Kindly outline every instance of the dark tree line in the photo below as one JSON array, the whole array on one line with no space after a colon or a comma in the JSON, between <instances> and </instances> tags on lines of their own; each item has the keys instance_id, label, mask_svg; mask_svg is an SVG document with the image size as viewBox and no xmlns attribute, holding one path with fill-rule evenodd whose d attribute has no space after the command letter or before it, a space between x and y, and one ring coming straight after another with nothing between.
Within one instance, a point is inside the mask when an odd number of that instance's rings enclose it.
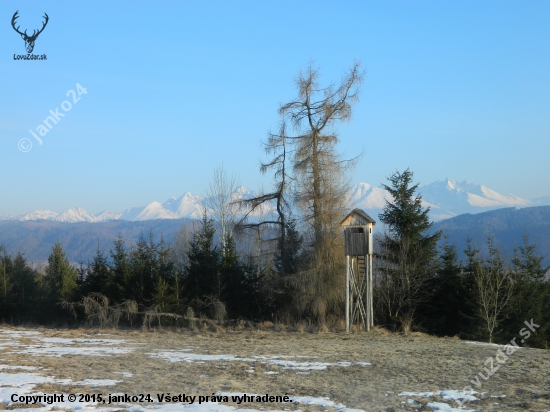
<instances>
[{"instance_id":1,"label":"dark tree line","mask_svg":"<svg viewBox=\"0 0 550 412\"><path fill-rule=\"evenodd\" d=\"M278 274L284 275L293 269L301 247L301 241L290 228L293 249L284 260L276 259L268 266L259 265L257 258L251 254L238 253L235 241L228 232L224 244L216 238L214 222L204 216L199 229L193 232L182 249L168 245L162 240L155 242L153 235L141 236L134 246L128 248L123 238L116 240L108 254L98 248L93 258L87 265L81 264L76 268L70 264L60 244L55 244L49 257L47 266L42 270L33 269L20 252L14 257L8 255L4 248L0 248L0 320L15 324L27 322L50 323L65 323L70 321L69 315L62 307L61 302L78 303L83 297L100 294L107 298L112 306L128 301L135 301L140 308L148 308L156 305L160 311L182 315L188 314L189 307L195 315L223 321L230 319L262 320L273 318L279 306L284 306L287 299L284 282L280 282Z\"/></svg>"}]
</instances>

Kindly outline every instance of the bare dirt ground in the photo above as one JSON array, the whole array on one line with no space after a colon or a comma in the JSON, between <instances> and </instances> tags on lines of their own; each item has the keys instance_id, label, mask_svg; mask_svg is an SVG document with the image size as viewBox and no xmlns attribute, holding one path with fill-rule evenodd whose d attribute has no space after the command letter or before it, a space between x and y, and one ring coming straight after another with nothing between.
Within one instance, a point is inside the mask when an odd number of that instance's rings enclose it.
<instances>
[{"instance_id":1,"label":"bare dirt ground","mask_svg":"<svg viewBox=\"0 0 550 412\"><path fill-rule=\"evenodd\" d=\"M111 379L121 381L113 386L88 386L70 387L57 383L47 383L36 386L36 392L151 394L156 400L157 394L211 395L218 392L323 397L346 407L368 411L434 411L433 402L444 402L455 409L460 406L453 400L444 400L439 396L399 396L403 392L434 392L448 390L460 390L469 385L473 386L478 400L464 404L466 410L489 411L550 411L550 351L524 348L514 352L498 370L478 387L469 382L484 369L487 358L494 357L498 347L470 344L454 338L438 338L414 333L407 336L379 330L367 333L300 333L295 331L243 330L213 332L159 329L155 331L23 328L0 327L4 331L39 331L41 338L87 338L124 339L127 343L115 347L133 347L133 352L106 356L89 356L85 354L67 354L57 357L32 353L37 347L36 336L21 336L17 347L0 346L0 365L41 367L44 376L81 381L85 379ZM246 403L238 405L230 402L226 404L241 409L266 409L314 411L334 411L343 407L307 405L302 403L268 404ZM234 355L237 360L216 359L171 362L157 355L167 351L205 355ZM307 363L331 363L324 370L307 369ZM22 345L29 345L29 353L20 353ZM0 409L11 409L15 407L0 403ZM283 362L279 364L270 363L269 358ZM3 373L22 372L4 369ZM289 369L285 367L299 367L303 369Z\"/></svg>"}]
</instances>

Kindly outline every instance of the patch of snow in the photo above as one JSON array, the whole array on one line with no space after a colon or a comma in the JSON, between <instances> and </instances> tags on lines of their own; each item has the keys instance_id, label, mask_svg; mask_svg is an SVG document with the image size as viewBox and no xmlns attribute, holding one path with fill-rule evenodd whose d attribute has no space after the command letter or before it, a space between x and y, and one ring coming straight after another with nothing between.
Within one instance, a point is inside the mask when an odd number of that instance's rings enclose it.
<instances>
[{"instance_id":1,"label":"patch of snow","mask_svg":"<svg viewBox=\"0 0 550 412\"><path fill-rule=\"evenodd\" d=\"M110 386L115 385L123 381L108 379L85 379L85 380L72 383L73 385L84 386Z\"/></svg>"},{"instance_id":2,"label":"patch of snow","mask_svg":"<svg viewBox=\"0 0 550 412\"><path fill-rule=\"evenodd\" d=\"M271 359L298 358L311 358L308 356L302 356L282 355L272 355L270 356L251 356L251 358L255 359L264 360Z\"/></svg>"},{"instance_id":3,"label":"patch of snow","mask_svg":"<svg viewBox=\"0 0 550 412\"><path fill-rule=\"evenodd\" d=\"M439 396L446 400L454 400L465 399L471 401L477 400L477 398L473 395L478 392L472 391L450 390L439 391Z\"/></svg>"},{"instance_id":4,"label":"patch of snow","mask_svg":"<svg viewBox=\"0 0 550 412\"><path fill-rule=\"evenodd\" d=\"M48 377L44 377L40 375L28 373L14 373L16 374L8 373L4 373L0 372L0 387L7 386L14 386L18 387L24 385L45 383L46 382L51 382L54 380Z\"/></svg>"},{"instance_id":5,"label":"patch of snow","mask_svg":"<svg viewBox=\"0 0 550 412\"><path fill-rule=\"evenodd\" d=\"M0 370L4 369L9 370L37 370L42 368L31 366L18 366L4 365L0 365Z\"/></svg>"},{"instance_id":6,"label":"patch of snow","mask_svg":"<svg viewBox=\"0 0 550 412\"><path fill-rule=\"evenodd\" d=\"M126 354L134 352L134 348L99 347L57 347L29 347L26 349L14 352L14 353L27 354L35 356L60 357L66 355L102 356L110 356L114 354Z\"/></svg>"},{"instance_id":7,"label":"patch of snow","mask_svg":"<svg viewBox=\"0 0 550 412\"><path fill-rule=\"evenodd\" d=\"M173 351L160 351L155 353L148 353L151 357L164 359L170 362L182 362L191 363L197 361L232 361L243 360L243 358L239 358L233 355L215 355L201 354L185 353Z\"/></svg>"},{"instance_id":8,"label":"patch of snow","mask_svg":"<svg viewBox=\"0 0 550 412\"><path fill-rule=\"evenodd\" d=\"M75 342L87 344L110 345L120 344L124 344L129 343L125 340L117 339L84 339L80 338L76 339L62 338L41 338L40 341L47 343L58 343L71 345L75 343Z\"/></svg>"},{"instance_id":9,"label":"patch of snow","mask_svg":"<svg viewBox=\"0 0 550 412\"><path fill-rule=\"evenodd\" d=\"M0 403L9 404L11 401L11 397L16 391L20 395L24 395L29 394L33 390L36 385L34 384L22 384L15 387L14 386L2 387L0 384ZM41 381L36 383L42 383Z\"/></svg>"},{"instance_id":10,"label":"patch of snow","mask_svg":"<svg viewBox=\"0 0 550 412\"><path fill-rule=\"evenodd\" d=\"M501 348L505 348L508 346L512 346L508 344L500 344L484 342L470 341L465 341L465 343L473 345L485 346L489 346ZM517 346L519 347L514 346L515 349L526 349L525 347Z\"/></svg>"},{"instance_id":11,"label":"patch of snow","mask_svg":"<svg viewBox=\"0 0 550 412\"><path fill-rule=\"evenodd\" d=\"M125 378L130 378L134 376L134 374L130 372L114 372L115 374L119 374L123 376Z\"/></svg>"},{"instance_id":12,"label":"patch of snow","mask_svg":"<svg viewBox=\"0 0 550 412\"><path fill-rule=\"evenodd\" d=\"M402 392L398 394L398 396L421 397L429 398L432 397L439 396L446 400L456 400L461 399L471 401L477 400L474 394L479 393L474 391L450 390L443 390L445 391L425 392Z\"/></svg>"},{"instance_id":13,"label":"patch of snow","mask_svg":"<svg viewBox=\"0 0 550 412\"><path fill-rule=\"evenodd\" d=\"M258 361L265 364L279 366L284 369L303 370L325 370L330 366L334 366L347 367L351 366L352 362L339 362L335 363L321 362L299 362L288 360L284 360L281 358L296 358L296 356L283 355L271 356L252 356L249 358L241 358L234 355L230 355L216 354L218 355L203 354L183 353L180 351L161 351L154 353L149 353L149 356L164 359L169 362L182 362L191 363L201 361L231 361L254 362Z\"/></svg>"},{"instance_id":14,"label":"patch of snow","mask_svg":"<svg viewBox=\"0 0 550 412\"><path fill-rule=\"evenodd\" d=\"M272 360L267 362L267 364L280 366L284 369L303 370L326 370L330 366L349 366L352 364L349 362L340 362L336 363L320 362L300 362L280 360Z\"/></svg>"},{"instance_id":15,"label":"patch of snow","mask_svg":"<svg viewBox=\"0 0 550 412\"><path fill-rule=\"evenodd\" d=\"M397 395L399 396L407 396L426 397L430 397L434 396L439 392L402 392Z\"/></svg>"},{"instance_id":16,"label":"patch of snow","mask_svg":"<svg viewBox=\"0 0 550 412\"><path fill-rule=\"evenodd\" d=\"M125 340L117 339L75 339L76 342L84 343L89 344L87 343L94 344L112 345L117 344L124 344L129 343ZM138 344L136 343L131 343L134 344Z\"/></svg>"},{"instance_id":17,"label":"patch of snow","mask_svg":"<svg viewBox=\"0 0 550 412\"><path fill-rule=\"evenodd\" d=\"M32 336L41 335L41 333L36 331L16 331L4 330L0 330L0 332L10 336L12 338L20 338L24 336Z\"/></svg>"},{"instance_id":18,"label":"patch of snow","mask_svg":"<svg viewBox=\"0 0 550 412\"><path fill-rule=\"evenodd\" d=\"M324 407L331 407L338 410L341 410L347 408L342 404L337 404L329 399L328 397L318 397L296 396L289 397L293 402L297 403L301 403L307 405L314 405Z\"/></svg>"},{"instance_id":19,"label":"patch of snow","mask_svg":"<svg viewBox=\"0 0 550 412\"><path fill-rule=\"evenodd\" d=\"M39 341L47 343L53 343L70 344L74 344L74 340L73 339L59 338L43 338L39 339Z\"/></svg>"},{"instance_id":20,"label":"patch of snow","mask_svg":"<svg viewBox=\"0 0 550 412\"><path fill-rule=\"evenodd\" d=\"M449 405L445 403L437 402L431 402L427 403L427 406L435 410L439 410L447 412L477 412L474 410L469 410L457 408L454 408Z\"/></svg>"}]
</instances>

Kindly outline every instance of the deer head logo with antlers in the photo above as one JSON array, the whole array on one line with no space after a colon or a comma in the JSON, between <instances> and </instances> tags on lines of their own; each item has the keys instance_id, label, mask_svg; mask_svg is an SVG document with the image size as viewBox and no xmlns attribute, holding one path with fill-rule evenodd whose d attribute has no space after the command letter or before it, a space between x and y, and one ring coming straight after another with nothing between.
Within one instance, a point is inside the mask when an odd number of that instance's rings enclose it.
<instances>
[{"instance_id":1,"label":"deer head logo with antlers","mask_svg":"<svg viewBox=\"0 0 550 412\"><path fill-rule=\"evenodd\" d=\"M27 29L25 32L21 32L19 29L20 26L16 27L16 20L19 16L18 15L18 11L16 11L12 18L12 26L17 33L21 35L21 36L25 42L25 46L28 54L33 52L35 42L40 33L44 30L48 22L49 18L47 14L44 15L45 20L43 23L43 27L39 30L34 30L31 36L27 35Z\"/></svg>"}]
</instances>

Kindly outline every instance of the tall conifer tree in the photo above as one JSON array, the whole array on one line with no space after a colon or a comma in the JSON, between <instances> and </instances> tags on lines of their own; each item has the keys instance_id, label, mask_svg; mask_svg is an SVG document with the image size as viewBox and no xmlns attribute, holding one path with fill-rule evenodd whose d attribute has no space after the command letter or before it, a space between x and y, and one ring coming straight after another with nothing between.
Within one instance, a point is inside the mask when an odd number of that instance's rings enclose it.
<instances>
[{"instance_id":1,"label":"tall conifer tree","mask_svg":"<svg viewBox=\"0 0 550 412\"><path fill-rule=\"evenodd\" d=\"M47 283L50 289L51 296L58 299L61 298L67 301L71 301L75 297L77 290L78 275L76 269L70 265L70 263L64 252L60 243L56 243L53 248L51 253L48 258L48 265L45 271L45 275Z\"/></svg>"},{"instance_id":2,"label":"tall conifer tree","mask_svg":"<svg viewBox=\"0 0 550 412\"><path fill-rule=\"evenodd\" d=\"M389 321L398 319L403 327L409 327L412 321L417 304L427 299L425 287L426 281L436 273L438 263L437 243L441 235L440 231L429 235L432 224L429 218L429 208L423 209L421 196L415 194L418 188L418 184L412 185L413 173L408 169L402 173L396 172L388 178L392 186L384 185L385 189L389 192L391 200L387 200L383 212L378 218L386 225L387 231L381 242L381 268L382 282L387 290L382 295L386 296Z\"/></svg>"}]
</instances>

